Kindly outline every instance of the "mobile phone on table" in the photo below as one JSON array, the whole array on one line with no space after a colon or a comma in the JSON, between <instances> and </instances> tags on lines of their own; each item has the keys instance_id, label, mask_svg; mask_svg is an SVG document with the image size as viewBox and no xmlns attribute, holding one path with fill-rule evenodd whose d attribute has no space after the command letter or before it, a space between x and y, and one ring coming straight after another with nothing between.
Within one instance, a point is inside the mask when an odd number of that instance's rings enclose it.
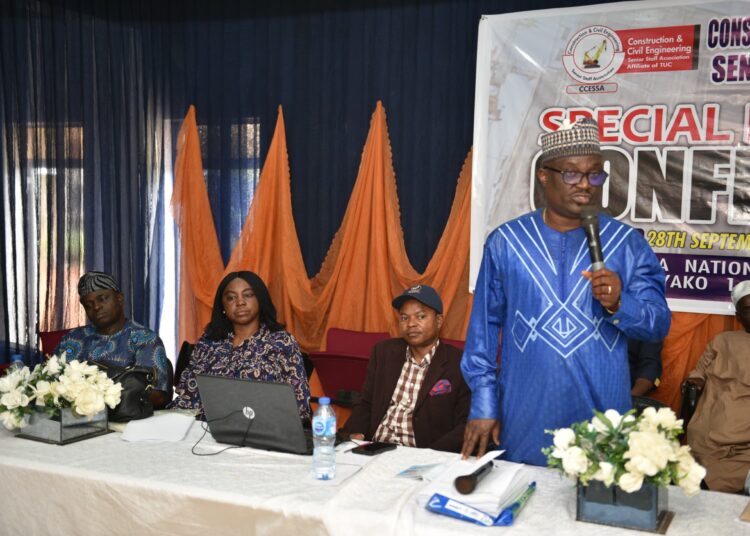
<instances>
[{"instance_id":1,"label":"mobile phone on table","mask_svg":"<svg viewBox=\"0 0 750 536\"><path fill-rule=\"evenodd\" d=\"M361 445L351 450L352 453L371 456L384 452L396 449L397 445L388 443L378 442L373 442Z\"/></svg>"}]
</instances>

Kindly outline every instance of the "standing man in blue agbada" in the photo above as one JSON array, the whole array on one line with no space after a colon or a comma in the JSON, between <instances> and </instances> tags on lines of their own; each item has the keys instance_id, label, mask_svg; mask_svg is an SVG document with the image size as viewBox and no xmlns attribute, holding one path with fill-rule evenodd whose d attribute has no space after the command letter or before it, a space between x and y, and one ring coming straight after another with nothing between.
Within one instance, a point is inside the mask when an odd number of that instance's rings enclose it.
<instances>
[{"instance_id":1,"label":"standing man in blue agbada","mask_svg":"<svg viewBox=\"0 0 750 536\"><path fill-rule=\"evenodd\" d=\"M55 351L57 355L64 353L67 360L92 361L117 367L138 366L153 368L156 374L156 386L149 394L155 409L163 408L172 398L172 367L166 355L163 343L155 332L133 321L126 318L124 311L124 297L117 282L110 274L91 270L80 278L78 286L79 298L91 325L73 329L62 339Z\"/></svg>"},{"instance_id":2,"label":"standing man in blue agbada","mask_svg":"<svg viewBox=\"0 0 750 536\"><path fill-rule=\"evenodd\" d=\"M472 392L471 410L465 431L462 455L467 458L478 446L477 456L485 454L490 438L506 450L508 460L543 466L547 460L540 450L552 442L544 429L556 429L592 417L594 410L614 409L622 413L631 407L627 337L654 342L665 338L672 320L665 298L665 275L656 257L644 238L633 228L600 212L600 234L605 268L592 273L587 240L580 221L583 208L598 205L602 187L608 176L604 170L596 121L585 118L542 137L542 153L537 176L544 190L547 207L530 212L495 229L486 239L462 361L462 371ZM502 328L501 364L496 359L500 328Z\"/></svg>"}]
</instances>

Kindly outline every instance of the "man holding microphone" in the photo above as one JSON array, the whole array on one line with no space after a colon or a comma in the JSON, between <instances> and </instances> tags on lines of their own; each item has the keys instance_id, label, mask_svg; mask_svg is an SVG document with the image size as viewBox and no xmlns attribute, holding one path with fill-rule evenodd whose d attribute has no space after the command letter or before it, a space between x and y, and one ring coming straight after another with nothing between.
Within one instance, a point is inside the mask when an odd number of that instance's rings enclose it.
<instances>
[{"instance_id":1,"label":"man holding microphone","mask_svg":"<svg viewBox=\"0 0 750 536\"><path fill-rule=\"evenodd\" d=\"M602 186L607 178L600 149L598 127L594 119L582 118L542 137L542 154L537 176L544 190L547 207L530 212L495 229L487 238L477 282L461 369L472 392L471 410L465 431L462 456L483 455L491 439L505 449L507 460L545 466L546 460L540 449L551 444L551 437L544 432L593 417L593 410L614 409L622 413L631 408L627 338L651 341L663 340L669 329L671 317L665 298L665 273L645 239L633 228L598 211ZM501 364L496 360L499 333L502 328Z\"/></svg>"}]
</instances>

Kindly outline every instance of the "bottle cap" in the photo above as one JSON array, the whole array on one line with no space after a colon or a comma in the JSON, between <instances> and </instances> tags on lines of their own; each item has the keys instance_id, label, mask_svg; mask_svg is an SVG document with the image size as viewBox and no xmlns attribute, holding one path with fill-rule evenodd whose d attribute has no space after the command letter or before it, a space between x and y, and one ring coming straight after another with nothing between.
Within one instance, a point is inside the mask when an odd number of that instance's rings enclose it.
<instances>
[{"instance_id":1,"label":"bottle cap","mask_svg":"<svg viewBox=\"0 0 750 536\"><path fill-rule=\"evenodd\" d=\"M318 400L318 401L320 405L329 405L330 403L330 398L328 397L320 397Z\"/></svg>"}]
</instances>

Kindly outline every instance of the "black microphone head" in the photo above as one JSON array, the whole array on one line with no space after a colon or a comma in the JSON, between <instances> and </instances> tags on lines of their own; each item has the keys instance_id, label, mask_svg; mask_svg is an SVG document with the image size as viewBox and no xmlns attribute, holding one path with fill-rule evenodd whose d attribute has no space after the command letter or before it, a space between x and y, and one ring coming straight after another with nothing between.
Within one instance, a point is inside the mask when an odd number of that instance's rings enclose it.
<instances>
[{"instance_id":1,"label":"black microphone head","mask_svg":"<svg viewBox=\"0 0 750 536\"><path fill-rule=\"evenodd\" d=\"M598 225L598 212L597 208L591 205L587 205L582 208L580 217L584 224L588 222Z\"/></svg>"},{"instance_id":2,"label":"black microphone head","mask_svg":"<svg viewBox=\"0 0 750 536\"><path fill-rule=\"evenodd\" d=\"M599 234L599 227L598 212L595 206L584 206L581 211L581 222L583 229L586 234L592 265L592 271L596 271L604 268L601 244Z\"/></svg>"}]
</instances>

